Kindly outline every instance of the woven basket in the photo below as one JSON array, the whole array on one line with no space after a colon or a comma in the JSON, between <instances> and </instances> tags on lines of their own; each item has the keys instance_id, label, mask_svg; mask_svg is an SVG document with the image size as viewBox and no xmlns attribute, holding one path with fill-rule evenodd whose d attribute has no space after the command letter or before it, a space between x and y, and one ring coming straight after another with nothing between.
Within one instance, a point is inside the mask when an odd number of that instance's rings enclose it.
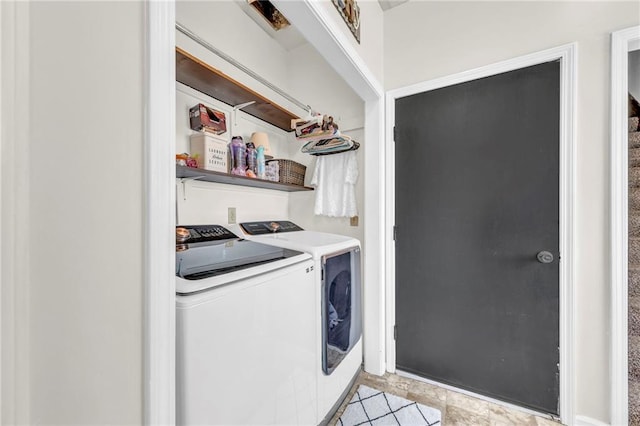
<instances>
[{"instance_id":1,"label":"woven basket","mask_svg":"<svg viewBox=\"0 0 640 426\"><path fill-rule=\"evenodd\" d=\"M274 162L278 162L279 172L279 182L282 183L292 184L302 186L304 185L304 181L306 169L306 166L291 160L285 159L275 159L267 161L267 163Z\"/></svg>"}]
</instances>

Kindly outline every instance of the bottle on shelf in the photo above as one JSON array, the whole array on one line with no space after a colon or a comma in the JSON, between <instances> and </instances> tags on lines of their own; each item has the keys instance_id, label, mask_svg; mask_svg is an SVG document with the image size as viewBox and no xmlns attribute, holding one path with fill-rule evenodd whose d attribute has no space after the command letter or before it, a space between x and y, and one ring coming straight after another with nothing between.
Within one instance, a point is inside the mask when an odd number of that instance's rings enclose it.
<instances>
[{"instance_id":1,"label":"bottle on shelf","mask_svg":"<svg viewBox=\"0 0 640 426\"><path fill-rule=\"evenodd\" d=\"M265 179L265 165L264 146L261 145L257 147L256 152L256 163L257 177L260 179Z\"/></svg>"},{"instance_id":2,"label":"bottle on shelf","mask_svg":"<svg viewBox=\"0 0 640 426\"><path fill-rule=\"evenodd\" d=\"M243 140L241 136L233 136L230 146L231 150L231 174L242 176L246 176L246 148Z\"/></svg>"},{"instance_id":3,"label":"bottle on shelf","mask_svg":"<svg viewBox=\"0 0 640 426\"><path fill-rule=\"evenodd\" d=\"M246 145L246 163L247 167L246 172L247 176L252 177L256 177L257 167L256 160L257 162L257 154L254 143L249 141Z\"/></svg>"}]
</instances>

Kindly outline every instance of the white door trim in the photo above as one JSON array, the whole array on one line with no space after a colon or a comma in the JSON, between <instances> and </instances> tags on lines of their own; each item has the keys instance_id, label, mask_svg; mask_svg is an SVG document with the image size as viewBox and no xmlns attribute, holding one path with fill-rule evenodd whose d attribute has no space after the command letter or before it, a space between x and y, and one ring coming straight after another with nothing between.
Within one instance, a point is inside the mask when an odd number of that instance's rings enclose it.
<instances>
[{"instance_id":1,"label":"white door trim","mask_svg":"<svg viewBox=\"0 0 640 426\"><path fill-rule=\"evenodd\" d=\"M175 161L171 161L175 154L175 3L171 1L157 2L145 2L147 40L145 64L145 89L144 180L144 278L144 328L143 393L144 405L143 420L145 425L170 425L175 424L175 242L173 230L175 226Z\"/></svg>"},{"instance_id":2,"label":"white door trim","mask_svg":"<svg viewBox=\"0 0 640 426\"><path fill-rule=\"evenodd\" d=\"M3 157L2 152L6 141L3 136L4 128L3 123L4 119L2 106L3 92L2 88L4 84L2 65L4 63L3 56L4 50L3 41L5 37L2 32L3 24L3 7L0 3L0 235L3 235L3 207L5 203L2 194L2 187L3 183L2 174L3 171L2 162ZM1 242L0 245L0 419L3 418L3 408L4 403L3 390L4 386L3 365L2 359L5 359L4 352L6 349L6 345L3 339L3 311L2 307L3 303L4 283L2 271L3 271L2 265L3 259ZM8 324L12 324L11 320Z\"/></svg>"},{"instance_id":3,"label":"white door trim","mask_svg":"<svg viewBox=\"0 0 640 426\"><path fill-rule=\"evenodd\" d=\"M573 425L575 418L574 404L575 386L575 295L573 279L575 248L574 217L575 196L576 132L577 44L573 43L456 74L388 91L386 97L386 115L387 143L385 149L388 167L386 178L386 235L392 235L395 221L395 173L394 166L395 162L393 128L395 123L395 103L396 99L538 64L555 60L559 60L561 64L560 148L560 251L562 259L560 267L560 416L563 423ZM391 239L386 246L387 273L386 278L387 339L386 344L387 370L391 372L395 371L396 356L394 335L395 317L395 245Z\"/></svg>"},{"instance_id":4,"label":"white door trim","mask_svg":"<svg viewBox=\"0 0 640 426\"><path fill-rule=\"evenodd\" d=\"M1 38L0 54L2 71L0 82L2 88L0 125L0 149L2 153L1 183L2 189L0 206L1 212L2 242L0 288L2 295L2 359L0 365L2 369L1 383L4 391L1 395L2 417L8 424L30 424L30 358L29 299L30 295L29 250L29 168L17 166L22 158L28 158L29 151L30 45L30 17L29 4L25 2L0 2L2 13L0 24Z\"/></svg>"},{"instance_id":5,"label":"white door trim","mask_svg":"<svg viewBox=\"0 0 640 426\"><path fill-rule=\"evenodd\" d=\"M612 33L611 40L611 198L611 313L611 401L611 424L628 424L628 243L628 102L627 98L628 88L628 53L640 40L640 25Z\"/></svg>"}]
</instances>

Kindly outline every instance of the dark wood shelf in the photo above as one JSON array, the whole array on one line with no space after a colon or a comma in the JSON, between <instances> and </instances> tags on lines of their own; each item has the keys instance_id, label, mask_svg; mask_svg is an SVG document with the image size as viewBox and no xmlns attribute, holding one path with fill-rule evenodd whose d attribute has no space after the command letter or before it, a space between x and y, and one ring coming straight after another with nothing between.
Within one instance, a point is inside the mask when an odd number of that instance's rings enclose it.
<instances>
[{"instance_id":1,"label":"dark wood shelf","mask_svg":"<svg viewBox=\"0 0 640 426\"><path fill-rule=\"evenodd\" d=\"M312 191L314 188L290 184L270 181L255 178L251 178L206 170L176 165L176 178L190 178L203 181L227 184L253 187L265 189L270 189L289 192L306 191Z\"/></svg>"},{"instance_id":2,"label":"dark wood shelf","mask_svg":"<svg viewBox=\"0 0 640 426\"><path fill-rule=\"evenodd\" d=\"M291 126L291 120L299 117L276 104L254 91L181 49L176 46L176 80L198 91L208 95L229 105L233 106L252 101L256 102L241 109L246 113L288 132L292 131Z\"/></svg>"}]
</instances>

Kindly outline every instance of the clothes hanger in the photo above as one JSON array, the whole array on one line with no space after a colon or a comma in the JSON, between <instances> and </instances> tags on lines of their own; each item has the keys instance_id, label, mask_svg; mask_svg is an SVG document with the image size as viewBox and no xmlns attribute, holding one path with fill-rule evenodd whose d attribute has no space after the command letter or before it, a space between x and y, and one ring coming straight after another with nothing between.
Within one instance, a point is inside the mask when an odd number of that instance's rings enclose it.
<instances>
[{"instance_id":1,"label":"clothes hanger","mask_svg":"<svg viewBox=\"0 0 640 426\"><path fill-rule=\"evenodd\" d=\"M353 145L350 148L324 152L318 152L312 153L309 155L320 156L329 155L341 153L351 151L355 151L359 149L360 145L357 141L353 141Z\"/></svg>"}]
</instances>

